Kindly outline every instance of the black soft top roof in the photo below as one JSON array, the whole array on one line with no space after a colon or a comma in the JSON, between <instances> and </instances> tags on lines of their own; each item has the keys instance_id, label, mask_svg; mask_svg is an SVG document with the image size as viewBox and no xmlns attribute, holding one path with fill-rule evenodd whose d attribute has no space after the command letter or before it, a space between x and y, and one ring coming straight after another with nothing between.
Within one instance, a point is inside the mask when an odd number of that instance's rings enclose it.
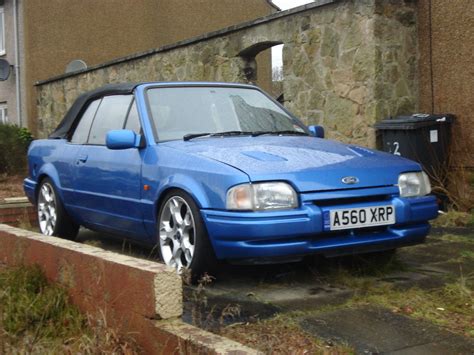
<instances>
[{"instance_id":1,"label":"black soft top roof","mask_svg":"<svg viewBox=\"0 0 474 355\"><path fill-rule=\"evenodd\" d=\"M119 84L109 84L94 90L86 92L79 96L70 108L54 132L48 136L51 139L62 139L67 138L72 129L76 126L78 120L90 101L109 95L121 95L132 94L134 90L140 83L121 83Z\"/></svg>"}]
</instances>

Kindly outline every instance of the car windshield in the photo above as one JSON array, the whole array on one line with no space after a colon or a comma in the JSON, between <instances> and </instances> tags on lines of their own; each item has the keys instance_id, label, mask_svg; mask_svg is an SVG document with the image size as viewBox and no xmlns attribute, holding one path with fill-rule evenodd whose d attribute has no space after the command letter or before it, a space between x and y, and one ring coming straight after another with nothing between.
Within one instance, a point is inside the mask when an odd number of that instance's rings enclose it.
<instances>
[{"instance_id":1,"label":"car windshield","mask_svg":"<svg viewBox=\"0 0 474 355\"><path fill-rule=\"evenodd\" d=\"M256 135L277 133L288 134L307 134L304 126L298 121L290 116L271 100L258 90L249 88L225 87L167 87L165 88L151 88L147 92L150 109L158 140L163 141L181 139L187 139L209 135L217 136L226 135L252 134Z\"/></svg>"}]
</instances>

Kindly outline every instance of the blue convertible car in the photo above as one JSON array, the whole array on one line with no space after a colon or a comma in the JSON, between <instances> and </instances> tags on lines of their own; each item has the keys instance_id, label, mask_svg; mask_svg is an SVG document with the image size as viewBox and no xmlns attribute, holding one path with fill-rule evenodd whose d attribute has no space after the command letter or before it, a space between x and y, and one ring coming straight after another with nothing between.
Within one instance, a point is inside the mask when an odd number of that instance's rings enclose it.
<instances>
[{"instance_id":1,"label":"blue convertible car","mask_svg":"<svg viewBox=\"0 0 474 355\"><path fill-rule=\"evenodd\" d=\"M428 220L437 217L437 202L430 194L430 182L418 163L355 145L347 145L324 139L322 127L307 127L284 108L256 87L248 85L215 83L143 83L109 85L80 96L48 139L34 141L29 150L29 177L24 180L25 193L37 207L41 233L74 239L80 225L95 230L118 234L157 246L164 262L177 269L190 268L196 274L207 270L216 259L255 262L295 259L310 254L338 255L391 250L399 247L423 242L430 229Z\"/></svg>"}]
</instances>

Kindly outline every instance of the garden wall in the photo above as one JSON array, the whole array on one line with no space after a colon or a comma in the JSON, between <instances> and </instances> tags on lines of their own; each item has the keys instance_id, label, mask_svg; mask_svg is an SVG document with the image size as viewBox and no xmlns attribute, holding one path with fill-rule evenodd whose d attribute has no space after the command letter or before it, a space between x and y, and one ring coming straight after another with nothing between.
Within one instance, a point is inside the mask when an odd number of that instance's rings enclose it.
<instances>
[{"instance_id":1,"label":"garden wall","mask_svg":"<svg viewBox=\"0 0 474 355\"><path fill-rule=\"evenodd\" d=\"M0 223L16 226L21 226L21 227L37 225L37 215L36 210L33 205L28 202L14 203L0 203Z\"/></svg>"},{"instance_id":2,"label":"garden wall","mask_svg":"<svg viewBox=\"0 0 474 355\"><path fill-rule=\"evenodd\" d=\"M0 224L0 263L9 267L27 265L39 265L49 279L60 284L67 290L72 301L85 313L92 315L94 319L103 321L109 326L124 334L132 336L147 354L181 354L196 353L225 354L229 353L256 354L257 352L231 340L207 332L182 322L180 318L182 314L182 284L181 279L174 270L162 264L106 251L99 248L52 237L47 237L40 234Z\"/></svg>"}]
</instances>

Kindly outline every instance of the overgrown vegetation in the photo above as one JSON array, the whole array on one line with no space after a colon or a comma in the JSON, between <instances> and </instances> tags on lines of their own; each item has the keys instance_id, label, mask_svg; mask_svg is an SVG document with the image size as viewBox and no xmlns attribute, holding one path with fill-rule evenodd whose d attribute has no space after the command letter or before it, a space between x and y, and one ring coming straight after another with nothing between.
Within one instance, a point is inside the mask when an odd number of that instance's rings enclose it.
<instances>
[{"instance_id":1,"label":"overgrown vegetation","mask_svg":"<svg viewBox=\"0 0 474 355\"><path fill-rule=\"evenodd\" d=\"M296 321L290 316L283 314L270 319L261 321L254 323L239 324L239 323L226 327L221 330L222 335L268 354L320 354L324 353L339 354L349 354L354 353L353 349L347 345L330 343L319 340L308 334L300 328Z\"/></svg>"},{"instance_id":2,"label":"overgrown vegetation","mask_svg":"<svg viewBox=\"0 0 474 355\"><path fill-rule=\"evenodd\" d=\"M13 125L0 124L0 174L14 175L24 173L27 167L27 149L33 138L30 132L25 128L21 128L17 126Z\"/></svg>"},{"instance_id":3,"label":"overgrown vegetation","mask_svg":"<svg viewBox=\"0 0 474 355\"><path fill-rule=\"evenodd\" d=\"M138 347L129 339L124 339L108 328L104 322L95 322L83 316L74 306L70 304L66 293L62 288L48 283L44 275L38 267L22 267L11 269L0 268L0 353L57 354L71 353L94 354L133 354L138 353Z\"/></svg>"},{"instance_id":4,"label":"overgrown vegetation","mask_svg":"<svg viewBox=\"0 0 474 355\"><path fill-rule=\"evenodd\" d=\"M347 305L351 307L359 306L364 304L385 306L394 312L404 314L414 318L428 321L465 336L474 337L474 306L473 279L472 275L468 276L461 275L459 279L438 289L428 290L413 287L406 290L396 289L393 284L385 283L373 283L370 288L358 293Z\"/></svg>"},{"instance_id":5,"label":"overgrown vegetation","mask_svg":"<svg viewBox=\"0 0 474 355\"><path fill-rule=\"evenodd\" d=\"M451 331L465 336L474 337L474 274L470 271L464 271L462 266L464 262L472 262L474 258L474 252L466 250L460 253L458 258L452 261L459 262L459 272L457 277L452 276L443 287L425 289L415 286L407 288L400 287L390 281L384 281L383 277L388 275L392 272L409 271L409 269L400 262L394 254L391 258L368 259L362 258L343 259L335 264L327 264L325 269L315 275L321 280L348 287L354 290L354 296L345 304L338 306L329 306L329 308L346 307L357 307L365 305L377 305L391 309L393 312L434 323ZM472 237L456 236L456 242L470 242ZM444 242L449 242L454 237L447 235L439 239ZM327 309L318 309L316 313L329 310Z\"/></svg>"},{"instance_id":6,"label":"overgrown vegetation","mask_svg":"<svg viewBox=\"0 0 474 355\"><path fill-rule=\"evenodd\" d=\"M438 216L439 217L430 223L436 227L474 227L474 211L470 213L452 210L449 211Z\"/></svg>"}]
</instances>

